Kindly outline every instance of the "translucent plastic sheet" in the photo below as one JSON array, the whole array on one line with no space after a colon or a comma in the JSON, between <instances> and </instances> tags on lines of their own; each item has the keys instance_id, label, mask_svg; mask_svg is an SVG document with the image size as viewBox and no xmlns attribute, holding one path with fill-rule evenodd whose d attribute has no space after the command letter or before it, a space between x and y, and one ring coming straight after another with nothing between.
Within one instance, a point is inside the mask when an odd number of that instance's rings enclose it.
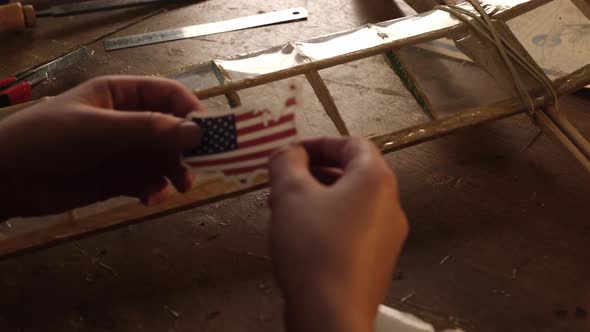
<instances>
[{"instance_id":1,"label":"translucent plastic sheet","mask_svg":"<svg viewBox=\"0 0 590 332\"><path fill-rule=\"evenodd\" d=\"M310 62L309 59L304 56L292 43L250 54L239 56L235 58L226 60L216 60L215 62L227 75L230 80L240 80L274 72L287 69Z\"/></svg>"},{"instance_id":2,"label":"translucent plastic sheet","mask_svg":"<svg viewBox=\"0 0 590 332\"><path fill-rule=\"evenodd\" d=\"M436 116L443 116L480 106L489 105L514 96L510 75L498 75L498 63L503 67L502 59L494 58L494 50L474 43L474 48L479 57L463 52L465 44L461 45L449 38L442 38L429 42L400 48L394 53L398 57L400 69L408 74L408 78L415 86L413 90L425 99L425 108ZM569 0L554 0L508 21L507 24L513 34L549 78L553 80L567 75L587 65L590 61L590 20Z\"/></svg>"},{"instance_id":3,"label":"translucent plastic sheet","mask_svg":"<svg viewBox=\"0 0 590 332\"><path fill-rule=\"evenodd\" d=\"M189 70L169 76L179 81L189 88L196 90L206 89L207 88L218 85L223 82L223 75L219 71L213 62L208 62L193 67Z\"/></svg>"},{"instance_id":4,"label":"translucent plastic sheet","mask_svg":"<svg viewBox=\"0 0 590 332\"><path fill-rule=\"evenodd\" d=\"M564 76L586 65L590 56L590 20L576 6L571 0L554 0L546 4L512 19L507 22L512 32L535 61L544 71L549 78L553 79ZM418 47L425 49L460 60L469 61L472 60L457 48L452 39L443 38L434 41L418 45Z\"/></svg>"},{"instance_id":5,"label":"translucent plastic sheet","mask_svg":"<svg viewBox=\"0 0 590 332\"><path fill-rule=\"evenodd\" d=\"M450 29L458 26L462 23L446 12L436 10L415 16L392 20L376 24L371 24L351 30L300 42L293 42L252 53L238 55L233 57L216 59L210 63L193 67L179 73L168 75L168 77L181 80L191 88L202 90L215 87L225 83L251 79L261 76L301 68L308 64L313 64L321 62L337 64L342 58L375 49L386 51L388 49L421 38L443 34ZM535 2L535 0L495 0L485 2L493 5L486 6L486 10L501 15L520 6ZM464 4L465 8L472 10L469 4Z\"/></svg>"},{"instance_id":6,"label":"translucent plastic sheet","mask_svg":"<svg viewBox=\"0 0 590 332\"><path fill-rule=\"evenodd\" d=\"M489 105L511 97L511 95L505 92L485 69L468 60L461 60L438 53L425 50L419 46L401 47L393 56L397 57L399 61L397 69L407 73L406 78L414 88L410 87L411 92L423 99L423 106L428 113L437 118L446 116L484 105ZM467 57L458 50L455 52Z\"/></svg>"},{"instance_id":7,"label":"translucent plastic sheet","mask_svg":"<svg viewBox=\"0 0 590 332\"><path fill-rule=\"evenodd\" d=\"M564 76L582 67L590 62L590 19L583 14L574 4L571 0L555 0L549 3L509 21L508 25L524 47L549 77L556 78Z\"/></svg>"}]
</instances>

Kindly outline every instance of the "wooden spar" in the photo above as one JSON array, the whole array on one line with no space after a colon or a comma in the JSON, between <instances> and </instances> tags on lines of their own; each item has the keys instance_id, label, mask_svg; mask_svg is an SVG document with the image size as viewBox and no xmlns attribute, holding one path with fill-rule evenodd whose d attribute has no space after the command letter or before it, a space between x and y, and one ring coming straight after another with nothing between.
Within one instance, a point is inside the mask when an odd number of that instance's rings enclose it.
<instances>
[{"instance_id":1,"label":"wooden spar","mask_svg":"<svg viewBox=\"0 0 590 332\"><path fill-rule=\"evenodd\" d=\"M398 150L440 137L452 133L458 129L507 117L521 112L521 102L516 99L507 100L482 108L460 113L455 116L433 121L424 126L412 127L396 132L372 138L380 149L386 153ZM567 150L585 167L590 161L590 143L567 119L563 114L550 108L545 110L541 118L545 122L541 124L541 128L548 132L562 143ZM554 87L559 95L569 94L578 90L577 84L586 80L590 73L590 64L565 77L559 78L553 82ZM531 64L538 66L504 22L497 22L497 27L503 34ZM536 107L541 107L551 101L546 96L533 101ZM553 127L560 129L560 134L555 134ZM573 150L570 145L575 146ZM551 120L551 124L546 123ZM567 138L567 143L564 138Z\"/></svg>"},{"instance_id":2,"label":"wooden spar","mask_svg":"<svg viewBox=\"0 0 590 332\"><path fill-rule=\"evenodd\" d=\"M242 190L237 189L226 182L216 180L206 183L183 195L176 195L161 205L148 207L138 203L129 204L91 216L74 220L66 220L55 223L41 229L14 234L8 234L7 238L0 239L0 258L4 258L33 250L55 245L82 237L141 222L146 220L189 209L264 188L267 184L265 178L261 178L256 186ZM425 123L390 134L375 137L371 139L386 153L394 151L435 139L444 135L448 135L456 131L482 123L524 112L526 107L519 98L515 98L486 107L482 107L446 118ZM554 82L556 91L561 95L570 93L590 84L590 65ZM539 107L547 101L547 97L542 97L535 100ZM565 142L566 147L571 147L571 143ZM553 127L552 122L548 124Z\"/></svg>"},{"instance_id":3,"label":"wooden spar","mask_svg":"<svg viewBox=\"0 0 590 332\"><path fill-rule=\"evenodd\" d=\"M560 112L553 108L548 108L544 110L545 115L551 120L576 147L583 155L587 160L590 160L590 144L587 139L583 136L573 124L566 118L564 114Z\"/></svg>"},{"instance_id":4,"label":"wooden spar","mask_svg":"<svg viewBox=\"0 0 590 332\"><path fill-rule=\"evenodd\" d=\"M590 160L586 156L570 138L565 131L560 128L548 115L547 110L538 110L535 114L535 118L539 126L543 132L555 138L580 164L586 171L590 173Z\"/></svg>"},{"instance_id":5,"label":"wooden spar","mask_svg":"<svg viewBox=\"0 0 590 332\"><path fill-rule=\"evenodd\" d=\"M305 74L308 81L312 87L316 95L320 101L326 112L336 127L339 132L342 136L350 136L350 133L345 123L340 114L332 96L324 81L322 79L320 75L317 71L311 71Z\"/></svg>"},{"instance_id":6,"label":"wooden spar","mask_svg":"<svg viewBox=\"0 0 590 332\"><path fill-rule=\"evenodd\" d=\"M460 129L487 122L511 116L523 112L524 108L521 98L513 98L495 104L470 110L442 119L436 120L423 124L411 127L392 133L374 137L372 139L383 152L387 153L413 146L443 136L448 135ZM554 88L559 95L563 95L572 93L578 90L590 81L590 64L564 77L560 78L554 81ZM547 95L534 100L535 106L540 107L551 101Z\"/></svg>"},{"instance_id":7,"label":"wooden spar","mask_svg":"<svg viewBox=\"0 0 590 332\"><path fill-rule=\"evenodd\" d=\"M234 197L266 187L265 179L261 179L260 184L241 190L236 189L226 182L216 180L201 185L197 189L183 195L178 194L161 205L149 207L139 204L128 204L94 215L73 220L63 220L42 228L15 234L6 234L6 238L0 238L0 259L2 259L67 242L87 236L130 225L169 214L179 212L228 198Z\"/></svg>"}]
</instances>

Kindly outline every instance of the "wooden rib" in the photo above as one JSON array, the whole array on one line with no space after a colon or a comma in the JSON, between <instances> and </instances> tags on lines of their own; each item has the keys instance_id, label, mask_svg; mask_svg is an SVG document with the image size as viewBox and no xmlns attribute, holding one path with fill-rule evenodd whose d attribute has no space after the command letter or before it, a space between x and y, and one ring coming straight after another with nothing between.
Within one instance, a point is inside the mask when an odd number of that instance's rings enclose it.
<instances>
[{"instance_id":1,"label":"wooden rib","mask_svg":"<svg viewBox=\"0 0 590 332\"><path fill-rule=\"evenodd\" d=\"M442 119L408 128L397 132L371 138L384 153L388 153L425 142L443 136L448 135L460 129L487 122L511 116L523 112L523 104L521 98L512 98L489 106L477 108ZM590 64L566 76L555 80L554 85L556 92L560 95L570 94L585 86L590 83ZM543 96L534 100L535 107L540 107L552 101L551 97Z\"/></svg>"},{"instance_id":2,"label":"wooden rib","mask_svg":"<svg viewBox=\"0 0 590 332\"><path fill-rule=\"evenodd\" d=\"M586 138L575 128L562 112L558 112L556 108L546 108L544 116L548 116L554 125L558 127L562 134L567 137L568 143L561 140L562 135L553 135L558 139L560 139L568 151L573 152L568 147L569 144L574 144L579 152L585 156L586 160L590 160L590 144ZM534 59L521 44L505 22L497 22L496 24L498 29L502 34L527 61L536 68L538 73L543 73L542 68L536 63ZM581 160L575 153L574 156L577 160Z\"/></svg>"},{"instance_id":3,"label":"wooden rib","mask_svg":"<svg viewBox=\"0 0 590 332\"><path fill-rule=\"evenodd\" d=\"M316 95L320 101L325 111L332 121L341 135L344 136L350 136L349 131L339 111L330 92L325 83L318 72L313 70L306 73L305 75L308 81L312 87Z\"/></svg>"},{"instance_id":4,"label":"wooden rib","mask_svg":"<svg viewBox=\"0 0 590 332\"><path fill-rule=\"evenodd\" d=\"M590 19L590 2L587 0L572 0L572 1L581 12L589 19Z\"/></svg>"},{"instance_id":5,"label":"wooden rib","mask_svg":"<svg viewBox=\"0 0 590 332\"><path fill-rule=\"evenodd\" d=\"M256 186L238 191L235 186L222 181L213 181L202 185L184 195L176 195L161 205L149 207L138 204L130 204L99 214L77 220L60 222L41 229L15 234L8 234L8 238L0 240L0 259L33 250L54 245L85 236L140 222L157 217L181 211L260 189L266 186L266 178L260 178ZM416 126L393 133L373 138L374 142L386 153L398 150L443 136L467 127L513 115L525 111L526 107L518 97L487 107L483 107L443 119ZM562 95L571 93L590 83L590 65L554 82L557 93ZM540 106L550 98L545 97L534 100Z\"/></svg>"},{"instance_id":6,"label":"wooden rib","mask_svg":"<svg viewBox=\"0 0 590 332\"><path fill-rule=\"evenodd\" d=\"M535 114L535 118L539 127L547 134L554 137L580 164L589 174L590 172L590 160L578 147L562 129L548 116L544 110L537 110Z\"/></svg>"},{"instance_id":7,"label":"wooden rib","mask_svg":"<svg viewBox=\"0 0 590 332\"><path fill-rule=\"evenodd\" d=\"M404 129L393 133L372 137L372 139L378 147L385 153L389 153L426 142L444 136L449 135L461 129L515 115L522 112L522 102L518 99L514 99L509 103L504 103L493 106L483 107L453 115L449 117L433 121Z\"/></svg>"},{"instance_id":8,"label":"wooden rib","mask_svg":"<svg viewBox=\"0 0 590 332\"><path fill-rule=\"evenodd\" d=\"M590 159L590 143L567 118L563 113L554 108L545 108L545 116L549 117L551 120L561 131L568 139L571 143L575 145L580 152L588 159Z\"/></svg>"},{"instance_id":9,"label":"wooden rib","mask_svg":"<svg viewBox=\"0 0 590 332\"><path fill-rule=\"evenodd\" d=\"M232 108L238 107L242 105L241 100L238 94L235 90L229 90L225 95L229 105Z\"/></svg>"},{"instance_id":10,"label":"wooden rib","mask_svg":"<svg viewBox=\"0 0 590 332\"><path fill-rule=\"evenodd\" d=\"M216 62L213 59L210 63L213 70L215 76L219 82L222 86L226 84L231 83L231 79L229 73ZM241 106L241 100L236 90L229 89L225 92L225 96L227 100L230 107L233 108Z\"/></svg>"},{"instance_id":11,"label":"wooden rib","mask_svg":"<svg viewBox=\"0 0 590 332\"><path fill-rule=\"evenodd\" d=\"M58 222L47 227L15 234L6 234L6 238L0 240L0 258L5 258L35 250L44 248L109 230L126 226L150 219L208 204L212 202L245 194L266 187L266 177L259 177L256 185L239 191L234 184L218 179L203 184L194 190L182 195L177 194L162 204L154 206L145 206L139 203L131 203L94 215L74 220L70 219Z\"/></svg>"},{"instance_id":12,"label":"wooden rib","mask_svg":"<svg viewBox=\"0 0 590 332\"><path fill-rule=\"evenodd\" d=\"M418 104L431 119L439 119L440 115L439 113L432 104L427 95L420 84L416 84L417 81L414 75L409 70L404 58L398 50L392 50L391 52L385 55L387 61L391 69L395 72L406 89L411 93Z\"/></svg>"}]
</instances>

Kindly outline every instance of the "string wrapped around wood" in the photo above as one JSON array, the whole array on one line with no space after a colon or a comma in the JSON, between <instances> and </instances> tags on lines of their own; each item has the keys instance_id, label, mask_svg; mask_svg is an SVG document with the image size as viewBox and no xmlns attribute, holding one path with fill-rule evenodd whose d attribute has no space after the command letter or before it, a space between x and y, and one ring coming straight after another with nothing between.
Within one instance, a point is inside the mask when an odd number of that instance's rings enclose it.
<instances>
[{"instance_id":1,"label":"string wrapped around wood","mask_svg":"<svg viewBox=\"0 0 590 332\"><path fill-rule=\"evenodd\" d=\"M445 5L437 6L436 9L446 11L471 27L473 31L493 44L498 51L510 74L519 95L522 99L524 104L528 106L529 114L534 116L535 108L533 100L520 75L516 70L515 63L519 65L523 69L542 86L551 97L556 108L558 107L558 96L551 81L540 68L535 64L530 62L529 58L521 53L518 48L511 44L495 27L492 18L477 0L465 0L471 4L477 13L455 5ZM495 14L492 11L491 15Z\"/></svg>"}]
</instances>

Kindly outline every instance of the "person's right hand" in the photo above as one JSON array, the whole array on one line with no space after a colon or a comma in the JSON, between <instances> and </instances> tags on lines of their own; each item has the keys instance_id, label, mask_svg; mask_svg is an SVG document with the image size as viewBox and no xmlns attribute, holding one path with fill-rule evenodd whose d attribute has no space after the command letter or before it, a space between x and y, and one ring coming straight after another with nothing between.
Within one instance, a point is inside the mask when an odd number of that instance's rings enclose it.
<instances>
[{"instance_id":1,"label":"person's right hand","mask_svg":"<svg viewBox=\"0 0 590 332\"><path fill-rule=\"evenodd\" d=\"M271 204L270 247L279 283L286 301L285 319L288 331L374 331L374 322L379 304L384 300L396 261L408 232L406 217L400 205L397 183L394 175L375 146L369 141L358 138L323 138L303 142L283 149L271 157Z\"/></svg>"}]
</instances>

